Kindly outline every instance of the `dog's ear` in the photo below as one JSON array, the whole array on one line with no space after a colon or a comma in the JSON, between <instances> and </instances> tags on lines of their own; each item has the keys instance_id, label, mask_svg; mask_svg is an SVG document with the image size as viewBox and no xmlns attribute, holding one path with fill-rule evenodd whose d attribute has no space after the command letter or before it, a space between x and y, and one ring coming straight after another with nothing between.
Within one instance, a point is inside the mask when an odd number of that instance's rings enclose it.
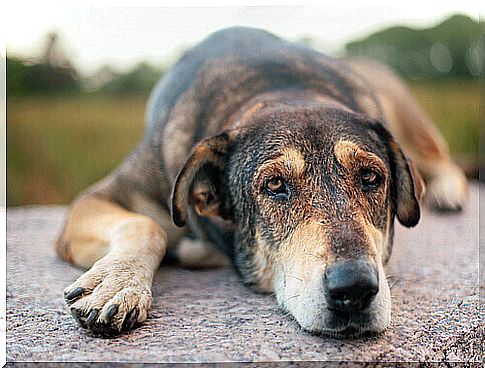
<instances>
[{"instance_id":1,"label":"dog's ear","mask_svg":"<svg viewBox=\"0 0 485 368\"><path fill-rule=\"evenodd\" d=\"M425 191L424 181L411 161L406 158L398 143L387 129L379 121L372 121L370 125L371 129L375 131L381 139L383 139L389 150L389 154L391 162L392 174L392 179L394 183L395 190L394 197L395 195L396 214L398 219L401 224L407 227L413 227L419 222L420 216L420 203Z\"/></svg>"},{"instance_id":2,"label":"dog's ear","mask_svg":"<svg viewBox=\"0 0 485 368\"><path fill-rule=\"evenodd\" d=\"M424 195L425 189L424 181L420 175L412 162L407 159L395 139L390 137L388 141L394 157L395 169L395 178L397 217L400 223L407 227L413 227L419 222L420 216L420 207L419 203Z\"/></svg>"},{"instance_id":3,"label":"dog's ear","mask_svg":"<svg viewBox=\"0 0 485 368\"><path fill-rule=\"evenodd\" d=\"M222 133L218 135L204 140L194 147L184 166L177 176L172 195L172 217L175 224L180 227L184 226L188 217L188 206L193 205L197 214L203 216L220 216L226 219L230 219L230 210L228 205L228 201L224 174L226 162L226 155L229 147L230 137L229 133Z\"/></svg>"}]
</instances>

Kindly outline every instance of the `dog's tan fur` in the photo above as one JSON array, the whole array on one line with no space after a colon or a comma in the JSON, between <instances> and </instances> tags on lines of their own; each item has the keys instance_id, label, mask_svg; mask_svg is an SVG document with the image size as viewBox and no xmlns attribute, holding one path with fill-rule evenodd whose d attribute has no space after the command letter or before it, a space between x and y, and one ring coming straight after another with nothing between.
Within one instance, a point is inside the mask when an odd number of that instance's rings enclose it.
<instances>
[{"instance_id":1,"label":"dog's tan fur","mask_svg":"<svg viewBox=\"0 0 485 368\"><path fill-rule=\"evenodd\" d=\"M284 174L293 176L297 178L302 175L305 169L305 161L302 154L297 150L293 148L289 148L281 152L280 152L278 156L271 160L266 161L265 163L258 168L256 176L256 181L258 184L262 182L263 179L271 174L276 175L284 175ZM255 187L258 188L257 184Z\"/></svg>"}]
</instances>

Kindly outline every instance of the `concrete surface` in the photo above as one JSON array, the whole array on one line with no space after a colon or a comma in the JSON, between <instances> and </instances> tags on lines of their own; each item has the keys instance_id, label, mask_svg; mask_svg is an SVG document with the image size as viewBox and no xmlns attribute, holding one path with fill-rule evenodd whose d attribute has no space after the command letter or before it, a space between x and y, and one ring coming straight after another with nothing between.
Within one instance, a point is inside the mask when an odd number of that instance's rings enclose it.
<instances>
[{"instance_id":1,"label":"concrete surface","mask_svg":"<svg viewBox=\"0 0 485 368\"><path fill-rule=\"evenodd\" d=\"M421 222L415 229L407 230L398 225L393 254L389 269L392 281L393 315L391 327L381 336L355 340L338 340L313 336L302 331L278 309L273 297L257 295L242 285L233 271L229 269L190 271L168 266L158 272L154 285L154 306L147 322L141 327L128 334L115 339L102 339L91 336L76 325L62 300L62 290L83 272L55 258L53 242L60 229L65 213L65 207L28 207L7 209L7 361L94 361L157 362L298 361L332 360L387 362L406 361L463 361L483 363L484 351L484 331L479 312L478 184L472 182L469 208L462 214L438 214L425 211Z\"/></svg>"}]
</instances>

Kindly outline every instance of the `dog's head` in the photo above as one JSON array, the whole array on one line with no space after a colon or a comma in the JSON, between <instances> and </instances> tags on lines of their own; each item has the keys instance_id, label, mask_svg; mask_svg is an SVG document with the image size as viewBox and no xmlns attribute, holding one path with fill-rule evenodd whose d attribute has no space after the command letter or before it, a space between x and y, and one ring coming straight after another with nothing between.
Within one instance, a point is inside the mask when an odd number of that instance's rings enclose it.
<instances>
[{"instance_id":1,"label":"dog's head","mask_svg":"<svg viewBox=\"0 0 485 368\"><path fill-rule=\"evenodd\" d=\"M383 268L391 251L394 216L405 226L416 226L420 216L418 200L423 190L421 179L414 172L396 142L382 125L355 114L338 110L295 109L261 114L245 127L207 139L196 146L177 179L173 198L173 216L176 224L183 225L187 218L187 204L193 204L196 214L204 216L219 216L232 221L235 226L233 258L236 267L246 282L268 292L274 292L281 307L292 315L305 330L337 336L384 331L390 320L390 291Z\"/></svg>"}]
</instances>

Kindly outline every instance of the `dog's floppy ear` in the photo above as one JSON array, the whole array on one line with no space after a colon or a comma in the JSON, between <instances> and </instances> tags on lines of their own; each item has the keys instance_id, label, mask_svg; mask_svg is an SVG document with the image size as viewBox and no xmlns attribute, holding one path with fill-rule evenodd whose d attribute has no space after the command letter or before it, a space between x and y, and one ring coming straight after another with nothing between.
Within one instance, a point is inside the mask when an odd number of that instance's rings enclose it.
<instances>
[{"instance_id":1,"label":"dog's floppy ear","mask_svg":"<svg viewBox=\"0 0 485 368\"><path fill-rule=\"evenodd\" d=\"M423 197L425 189L424 181L411 161L408 161L395 139L390 136L388 141L394 157L395 167L396 197L397 217L400 223L407 227L413 227L419 222L420 216L420 207L419 202Z\"/></svg>"},{"instance_id":2,"label":"dog's floppy ear","mask_svg":"<svg viewBox=\"0 0 485 368\"><path fill-rule=\"evenodd\" d=\"M204 216L220 216L226 219L230 219L230 212L226 193L224 172L230 137L228 133L221 133L221 134L204 140L195 146L176 179L172 196L172 217L175 224L180 227L184 226L188 217L188 206L193 205L197 214Z\"/></svg>"},{"instance_id":3,"label":"dog's floppy ear","mask_svg":"<svg viewBox=\"0 0 485 368\"><path fill-rule=\"evenodd\" d=\"M397 142L392 135L380 122L372 121L370 126L385 142L389 149L389 153L391 161L392 173L392 180L394 181L396 210L397 217L400 223L407 227L413 227L419 222L420 216L420 207L419 203L424 195L425 189L424 181L420 175L412 162L407 159Z\"/></svg>"}]
</instances>

